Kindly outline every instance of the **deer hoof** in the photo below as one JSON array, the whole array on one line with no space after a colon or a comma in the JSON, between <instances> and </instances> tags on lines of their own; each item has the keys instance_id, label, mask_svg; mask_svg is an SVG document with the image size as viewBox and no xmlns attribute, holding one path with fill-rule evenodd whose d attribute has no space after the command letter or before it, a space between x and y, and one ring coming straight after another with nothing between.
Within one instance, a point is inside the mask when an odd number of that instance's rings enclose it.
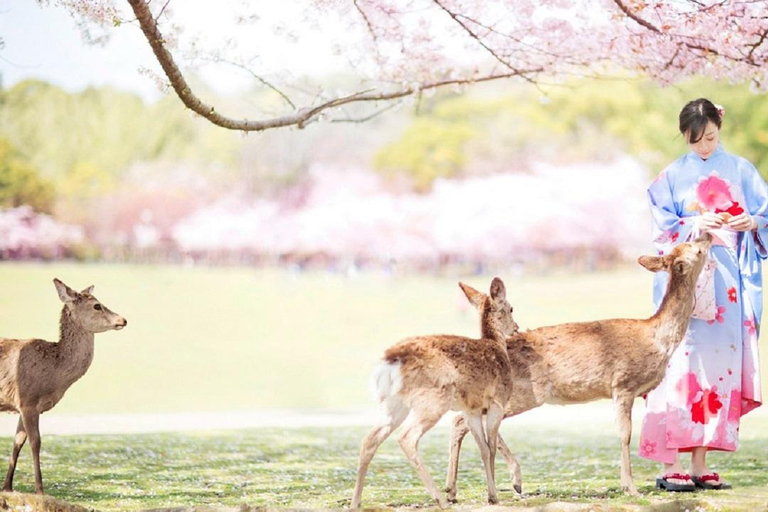
<instances>
[{"instance_id":1,"label":"deer hoof","mask_svg":"<svg viewBox=\"0 0 768 512\"><path fill-rule=\"evenodd\" d=\"M516 484L514 485L513 486L514 490L520 495L522 496L522 485L520 484Z\"/></svg>"},{"instance_id":2,"label":"deer hoof","mask_svg":"<svg viewBox=\"0 0 768 512\"><path fill-rule=\"evenodd\" d=\"M498 504L498 497L489 495L488 498L488 503L492 505Z\"/></svg>"},{"instance_id":3,"label":"deer hoof","mask_svg":"<svg viewBox=\"0 0 768 512\"><path fill-rule=\"evenodd\" d=\"M448 500L447 502L444 498L439 498L436 500L440 509L445 509L449 508Z\"/></svg>"}]
</instances>

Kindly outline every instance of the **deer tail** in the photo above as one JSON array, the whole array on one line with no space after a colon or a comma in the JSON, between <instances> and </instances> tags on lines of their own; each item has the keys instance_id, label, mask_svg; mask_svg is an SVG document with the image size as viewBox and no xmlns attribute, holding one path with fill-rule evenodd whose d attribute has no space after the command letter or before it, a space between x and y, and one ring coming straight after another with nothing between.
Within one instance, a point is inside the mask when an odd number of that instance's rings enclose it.
<instances>
[{"instance_id":1,"label":"deer tail","mask_svg":"<svg viewBox=\"0 0 768 512\"><path fill-rule=\"evenodd\" d=\"M398 361L391 362L385 361L375 367L370 379L370 388L377 402L382 403L395 396L402 388L402 377L401 368L402 364Z\"/></svg>"}]
</instances>

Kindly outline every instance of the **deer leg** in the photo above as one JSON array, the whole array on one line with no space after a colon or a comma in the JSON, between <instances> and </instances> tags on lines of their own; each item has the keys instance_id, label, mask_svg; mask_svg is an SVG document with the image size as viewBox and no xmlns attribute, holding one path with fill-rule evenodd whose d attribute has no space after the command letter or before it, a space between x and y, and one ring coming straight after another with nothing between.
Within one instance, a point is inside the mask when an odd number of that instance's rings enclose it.
<instances>
[{"instance_id":1,"label":"deer leg","mask_svg":"<svg viewBox=\"0 0 768 512\"><path fill-rule=\"evenodd\" d=\"M508 447L499 433L498 440L499 450L504 458L508 466L513 487L518 494L522 495L522 479L520 466L514 455Z\"/></svg>"},{"instance_id":2,"label":"deer leg","mask_svg":"<svg viewBox=\"0 0 768 512\"><path fill-rule=\"evenodd\" d=\"M489 446L483 426L482 416L478 415L472 415L466 414L466 420L470 430L474 437L479 449L485 470L488 490L488 499L489 503L496 503L498 500L491 465Z\"/></svg>"},{"instance_id":3,"label":"deer leg","mask_svg":"<svg viewBox=\"0 0 768 512\"><path fill-rule=\"evenodd\" d=\"M621 482L622 488L627 494L638 497L639 493L633 482L631 471L629 447L631 439L631 415L632 405L635 398L633 394L615 394L614 398L619 428L622 452L621 455Z\"/></svg>"},{"instance_id":4,"label":"deer leg","mask_svg":"<svg viewBox=\"0 0 768 512\"><path fill-rule=\"evenodd\" d=\"M14 440L14 444L10 460L9 468L6 476L3 488L3 492L12 492L13 488L13 479L18 457L21 450L27 439L27 435L24 426L22 418L20 416L18 423L16 433Z\"/></svg>"},{"instance_id":5,"label":"deer leg","mask_svg":"<svg viewBox=\"0 0 768 512\"><path fill-rule=\"evenodd\" d=\"M374 428L363 440L361 444L357 474L357 478L353 496L351 503L351 508L360 508L362 493L366 473L369 465L378 448L403 421L407 417L408 411L404 404L398 404L401 405L393 410L388 410L385 418L380 425Z\"/></svg>"},{"instance_id":6,"label":"deer leg","mask_svg":"<svg viewBox=\"0 0 768 512\"><path fill-rule=\"evenodd\" d=\"M447 410L437 411L412 411L411 415L407 421L405 430L399 439L399 443L406 456L413 466L430 494L437 502L440 508L447 508L448 504L445 498L438 489L428 470L423 463L418 451L418 443L423 434L432 428Z\"/></svg>"},{"instance_id":7,"label":"deer leg","mask_svg":"<svg viewBox=\"0 0 768 512\"><path fill-rule=\"evenodd\" d=\"M495 461L499 435L499 429L504 416L504 409L494 403L488 410L486 414L486 439L489 445L489 461L491 473L493 480L495 490ZM489 503L497 503L498 499L496 495L492 498L489 493ZM494 497L497 501L492 501Z\"/></svg>"},{"instance_id":8,"label":"deer leg","mask_svg":"<svg viewBox=\"0 0 768 512\"><path fill-rule=\"evenodd\" d=\"M44 494L40 464L40 459L41 437L39 431L39 414L37 410L33 409L22 409L21 413L21 417L23 421L23 427L29 437L30 444L34 464L35 490L35 494Z\"/></svg>"},{"instance_id":9,"label":"deer leg","mask_svg":"<svg viewBox=\"0 0 768 512\"><path fill-rule=\"evenodd\" d=\"M455 416L452 422L451 429L449 452L450 454L448 470L446 481L446 486L447 498L449 502L456 503L458 467L462 442L464 438L469 431L464 416L460 414Z\"/></svg>"}]
</instances>

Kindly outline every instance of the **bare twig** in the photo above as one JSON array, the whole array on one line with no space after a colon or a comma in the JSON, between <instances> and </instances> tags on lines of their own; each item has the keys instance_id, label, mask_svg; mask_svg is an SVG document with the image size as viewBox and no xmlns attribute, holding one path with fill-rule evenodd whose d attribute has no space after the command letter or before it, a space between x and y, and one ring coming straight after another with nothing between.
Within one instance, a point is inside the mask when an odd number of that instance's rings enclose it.
<instances>
[{"instance_id":1,"label":"bare twig","mask_svg":"<svg viewBox=\"0 0 768 512\"><path fill-rule=\"evenodd\" d=\"M385 107L367 116L360 118L338 118L330 119L330 123L363 123L372 119L400 105L402 102L392 102Z\"/></svg>"},{"instance_id":2,"label":"bare twig","mask_svg":"<svg viewBox=\"0 0 768 512\"><path fill-rule=\"evenodd\" d=\"M287 94L282 91L274 85L256 73L249 67L244 64L229 60L227 59L218 58L214 59L210 59L214 62L221 62L238 68L247 72L255 79L278 94L295 110L298 108L296 106Z\"/></svg>"},{"instance_id":3,"label":"bare twig","mask_svg":"<svg viewBox=\"0 0 768 512\"><path fill-rule=\"evenodd\" d=\"M157 22L164 12L169 4L171 0L167 0L156 17L155 16L155 21Z\"/></svg>"},{"instance_id":4,"label":"bare twig","mask_svg":"<svg viewBox=\"0 0 768 512\"><path fill-rule=\"evenodd\" d=\"M353 3L356 9L362 17L366 24L369 32L374 41L378 41L378 37L367 15L361 7L358 2L358 0L354 0Z\"/></svg>"}]
</instances>

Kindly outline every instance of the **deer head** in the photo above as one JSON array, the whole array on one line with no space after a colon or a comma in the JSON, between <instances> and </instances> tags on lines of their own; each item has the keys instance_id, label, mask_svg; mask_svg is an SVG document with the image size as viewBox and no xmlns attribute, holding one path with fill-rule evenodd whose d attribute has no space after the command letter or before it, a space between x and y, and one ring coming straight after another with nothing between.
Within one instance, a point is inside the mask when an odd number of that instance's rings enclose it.
<instances>
[{"instance_id":1,"label":"deer head","mask_svg":"<svg viewBox=\"0 0 768 512\"><path fill-rule=\"evenodd\" d=\"M683 278L687 282L695 283L706 261L708 252L712 242L712 236L708 233L704 233L693 241L681 244L675 247L670 254L662 256L641 256L637 261L645 268L653 272L664 270L670 273L671 278L679 279Z\"/></svg>"},{"instance_id":2,"label":"deer head","mask_svg":"<svg viewBox=\"0 0 768 512\"><path fill-rule=\"evenodd\" d=\"M512 314L513 309L506 299L506 288L501 278L495 277L492 282L490 288L490 295L484 294L465 284L460 282L459 285L469 301L481 314L481 322L483 326L487 326L506 337L510 336L518 331L518 326L514 320Z\"/></svg>"},{"instance_id":3,"label":"deer head","mask_svg":"<svg viewBox=\"0 0 768 512\"><path fill-rule=\"evenodd\" d=\"M119 330L127 325L127 320L110 310L91 294L95 286L89 287L78 293L59 280L54 278L54 283L60 299L69 312L72 319L83 329L88 332L97 333L113 330Z\"/></svg>"}]
</instances>

